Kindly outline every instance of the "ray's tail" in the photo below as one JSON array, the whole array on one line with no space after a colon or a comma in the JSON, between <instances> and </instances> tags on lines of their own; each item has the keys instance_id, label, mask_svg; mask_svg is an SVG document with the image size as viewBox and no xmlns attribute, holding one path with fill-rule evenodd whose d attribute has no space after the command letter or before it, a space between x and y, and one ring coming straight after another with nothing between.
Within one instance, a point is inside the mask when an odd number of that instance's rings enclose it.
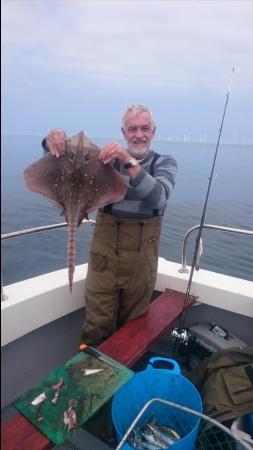
<instances>
[{"instance_id":1,"label":"ray's tail","mask_svg":"<svg viewBox=\"0 0 253 450\"><path fill-rule=\"evenodd\" d=\"M68 237L67 258L67 263L69 278L69 284L70 292L72 292L73 278L74 273L75 269L75 265L76 247L76 240L77 222L72 220L69 224L68 229Z\"/></svg>"}]
</instances>

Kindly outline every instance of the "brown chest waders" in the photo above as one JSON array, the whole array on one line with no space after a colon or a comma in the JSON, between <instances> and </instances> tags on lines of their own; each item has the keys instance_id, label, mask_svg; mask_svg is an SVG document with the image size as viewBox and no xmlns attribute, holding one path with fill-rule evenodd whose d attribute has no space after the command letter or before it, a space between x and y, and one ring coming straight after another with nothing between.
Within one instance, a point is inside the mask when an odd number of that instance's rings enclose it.
<instances>
[{"instance_id":1,"label":"brown chest waders","mask_svg":"<svg viewBox=\"0 0 253 450\"><path fill-rule=\"evenodd\" d=\"M162 218L158 216L143 220L133 219L119 220L108 214L98 212L94 234L90 250L90 257L85 287L85 296L86 318L81 339L89 345L96 345L100 343L113 333L121 325L147 312L156 280Z\"/></svg>"}]
</instances>

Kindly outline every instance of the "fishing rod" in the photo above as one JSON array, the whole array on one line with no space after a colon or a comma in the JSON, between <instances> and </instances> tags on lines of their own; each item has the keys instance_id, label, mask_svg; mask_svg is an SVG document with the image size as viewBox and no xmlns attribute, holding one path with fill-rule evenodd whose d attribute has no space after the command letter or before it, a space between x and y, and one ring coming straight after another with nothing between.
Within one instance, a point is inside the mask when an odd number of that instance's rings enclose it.
<instances>
[{"instance_id":1,"label":"fishing rod","mask_svg":"<svg viewBox=\"0 0 253 450\"><path fill-rule=\"evenodd\" d=\"M209 195L211 187L215 166L221 137L225 116L230 94L234 73L234 69L233 67L228 87L225 104L222 117L221 124L219 131L215 152L213 161L205 200L196 242L194 254L192 262L190 274L186 291L184 299L183 309L179 319L179 322L175 337L175 341L173 349L173 358L177 354L178 342L181 334L184 327L186 311L189 299L193 276L198 256L199 248L201 242L201 238L205 217Z\"/></svg>"}]
</instances>

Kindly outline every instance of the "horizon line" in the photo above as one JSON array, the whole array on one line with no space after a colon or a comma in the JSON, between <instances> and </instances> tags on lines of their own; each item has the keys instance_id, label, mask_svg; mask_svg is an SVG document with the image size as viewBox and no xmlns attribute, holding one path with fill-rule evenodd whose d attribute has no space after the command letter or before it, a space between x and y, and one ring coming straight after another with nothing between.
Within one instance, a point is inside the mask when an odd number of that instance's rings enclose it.
<instances>
[{"instance_id":1,"label":"horizon line","mask_svg":"<svg viewBox=\"0 0 253 450\"><path fill-rule=\"evenodd\" d=\"M160 136L153 139L154 142L170 142L174 143L195 144L215 144L218 140L203 140L195 138L190 139L190 138L185 139L185 135L183 138L173 137L162 137ZM42 137L46 135L43 133L11 133L5 132L7 133L1 133L1 138L4 137L19 136ZM236 142L231 140L231 141L226 138L225 137L225 141L221 142L221 144L226 145L253 145L253 138L246 139L246 141L240 141ZM110 140L111 139L124 140L124 138L120 136L113 135L109 136L95 136L89 135L85 130L85 134L86 134L92 139L106 139Z\"/></svg>"}]
</instances>

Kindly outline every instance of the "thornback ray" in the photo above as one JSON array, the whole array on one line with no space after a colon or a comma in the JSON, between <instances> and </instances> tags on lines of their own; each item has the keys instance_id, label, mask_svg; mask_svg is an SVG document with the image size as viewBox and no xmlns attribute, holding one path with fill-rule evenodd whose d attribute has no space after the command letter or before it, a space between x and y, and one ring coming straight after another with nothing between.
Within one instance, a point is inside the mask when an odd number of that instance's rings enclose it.
<instances>
[{"instance_id":1,"label":"thornback ray","mask_svg":"<svg viewBox=\"0 0 253 450\"><path fill-rule=\"evenodd\" d=\"M104 165L99 159L100 149L86 137L84 133L80 132L66 141L66 152L58 158L48 153L25 169L24 174L25 183L28 190L38 193L44 196L55 206L61 209L61 213L64 214L68 227L67 267L68 265L70 291L72 291L73 277L75 266L76 244L76 231L84 218L88 218L88 213L93 211L110 203L118 202L124 198L127 188L127 184L118 173L108 164Z\"/></svg>"}]
</instances>

